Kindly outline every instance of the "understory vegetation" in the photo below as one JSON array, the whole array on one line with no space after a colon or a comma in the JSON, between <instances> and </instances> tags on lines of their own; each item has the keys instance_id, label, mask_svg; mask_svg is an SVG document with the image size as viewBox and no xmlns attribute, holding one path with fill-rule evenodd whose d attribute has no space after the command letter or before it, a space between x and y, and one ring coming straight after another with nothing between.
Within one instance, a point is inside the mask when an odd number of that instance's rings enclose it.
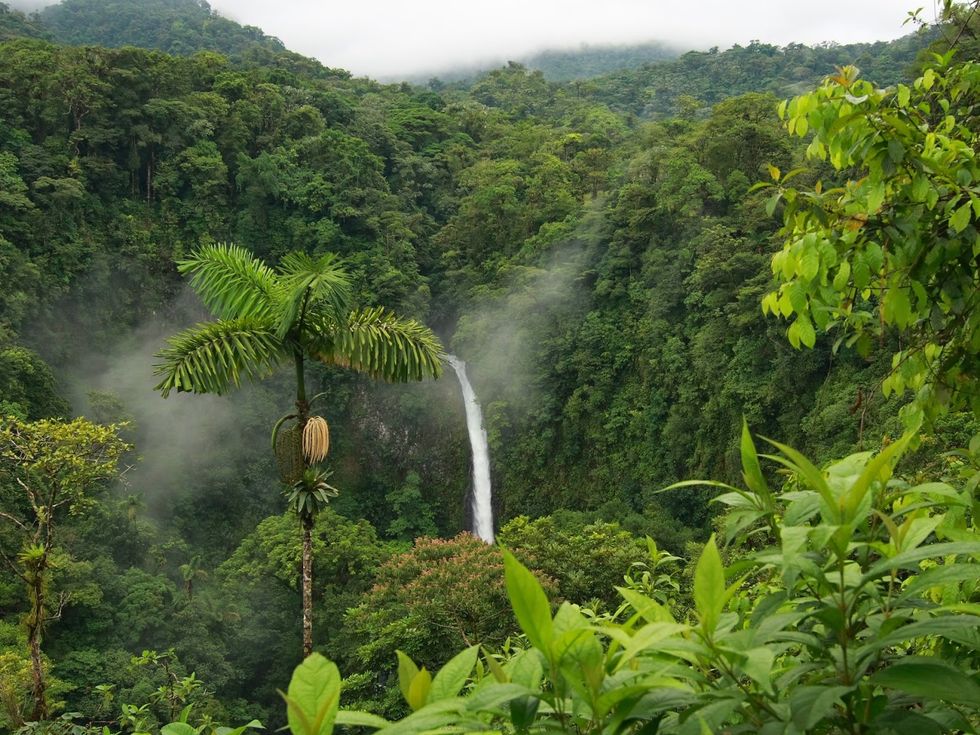
<instances>
[{"instance_id":1,"label":"understory vegetation","mask_svg":"<svg viewBox=\"0 0 980 735\"><path fill-rule=\"evenodd\" d=\"M597 733L960 733L980 730L980 534L980 210L978 6L945 3L942 21L889 44L714 50L611 71L596 52L554 56L554 79L515 62L465 81L381 85L290 52L257 29L238 26L196 0L68 0L33 17L0 7L0 733L220 735L288 726L295 735L330 735L336 727L394 735L429 732ZM469 535L470 450L458 385L439 368L445 352L466 359L489 439L498 545Z\"/></svg>"}]
</instances>

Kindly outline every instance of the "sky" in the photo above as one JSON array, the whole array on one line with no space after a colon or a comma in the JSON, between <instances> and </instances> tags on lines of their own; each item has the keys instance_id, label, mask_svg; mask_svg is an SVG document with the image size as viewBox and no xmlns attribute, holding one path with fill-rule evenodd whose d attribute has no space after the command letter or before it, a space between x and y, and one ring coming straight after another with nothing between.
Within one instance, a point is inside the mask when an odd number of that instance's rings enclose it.
<instances>
[{"instance_id":1,"label":"sky","mask_svg":"<svg viewBox=\"0 0 980 735\"><path fill-rule=\"evenodd\" d=\"M214 10L243 24L257 26L282 40L289 49L316 58L328 66L348 69L356 75L386 79L401 78L463 66L472 66L515 59L545 48L566 48L589 44L628 43L654 40L665 41L685 50L746 44L753 39L778 44L891 40L911 30L901 25L909 9L918 5L933 6L924 0L650 0L406 0L209 0ZM20 0L42 5L44 0Z\"/></svg>"},{"instance_id":2,"label":"sky","mask_svg":"<svg viewBox=\"0 0 980 735\"><path fill-rule=\"evenodd\" d=\"M504 61L542 49L594 44L664 40L685 49L745 44L754 39L778 44L888 40L904 34L902 24L912 0L623 0L370 0L211 0L212 8L240 22L258 27L282 40L292 50L317 58L329 66L345 68L358 75L387 78L413 75L460 65L474 65L486 61Z\"/></svg>"}]
</instances>

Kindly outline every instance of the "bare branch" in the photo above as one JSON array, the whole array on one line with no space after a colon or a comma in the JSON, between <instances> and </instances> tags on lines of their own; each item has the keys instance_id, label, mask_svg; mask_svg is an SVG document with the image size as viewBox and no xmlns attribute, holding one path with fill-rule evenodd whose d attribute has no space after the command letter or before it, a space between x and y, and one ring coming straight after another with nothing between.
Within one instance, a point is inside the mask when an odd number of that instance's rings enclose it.
<instances>
[{"instance_id":1,"label":"bare branch","mask_svg":"<svg viewBox=\"0 0 980 735\"><path fill-rule=\"evenodd\" d=\"M30 527L26 524L12 515L6 512L0 511L0 518L3 518L9 521L15 525L19 528L24 531L29 531Z\"/></svg>"}]
</instances>

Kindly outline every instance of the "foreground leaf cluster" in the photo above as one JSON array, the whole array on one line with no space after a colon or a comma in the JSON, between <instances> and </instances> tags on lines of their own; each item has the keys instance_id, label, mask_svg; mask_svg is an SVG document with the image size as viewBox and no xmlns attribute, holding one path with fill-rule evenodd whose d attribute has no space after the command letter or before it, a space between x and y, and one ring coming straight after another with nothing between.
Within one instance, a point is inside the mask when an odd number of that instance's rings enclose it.
<instances>
[{"instance_id":1,"label":"foreground leaf cluster","mask_svg":"<svg viewBox=\"0 0 980 735\"><path fill-rule=\"evenodd\" d=\"M686 619L651 597L622 587L623 605L615 616L604 619L585 615L578 606L564 602L555 613L537 577L504 551L506 587L513 610L529 645L501 662L488 654L478 663L476 648L467 648L433 676L399 652L399 686L413 714L389 723L366 713L339 710L335 723L373 728L381 735L450 731L629 733L929 733L977 732L980 707L980 608L977 604L980 538L974 518L976 474L962 486L939 482L913 485L893 473L912 437L908 435L877 453L859 453L820 469L792 448L772 442L780 453L764 457L787 471L783 488L773 491L761 474L755 444L746 427L741 452L747 487L732 489L717 499L730 507L721 536L711 538L698 561L693 581L694 613ZM341 682L332 665L316 654L297 669L289 697L290 711L307 713L290 719L293 735L328 735Z\"/></svg>"}]
</instances>

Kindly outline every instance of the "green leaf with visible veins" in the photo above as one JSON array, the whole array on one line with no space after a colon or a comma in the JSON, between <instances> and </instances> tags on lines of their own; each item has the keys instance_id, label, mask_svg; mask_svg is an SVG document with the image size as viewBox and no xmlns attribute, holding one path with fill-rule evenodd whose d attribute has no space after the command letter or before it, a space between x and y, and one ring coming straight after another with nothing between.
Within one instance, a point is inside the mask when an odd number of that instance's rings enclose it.
<instances>
[{"instance_id":1,"label":"green leaf with visible veins","mask_svg":"<svg viewBox=\"0 0 980 735\"><path fill-rule=\"evenodd\" d=\"M980 685L965 672L936 658L920 657L909 657L900 660L891 666L876 673L872 678L875 683L919 697L963 704L980 709Z\"/></svg>"},{"instance_id":2,"label":"green leaf with visible veins","mask_svg":"<svg viewBox=\"0 0 980 735\"><path fill-rule=\"evenodd\" d=\"M331 735L339 706L341 679L336 665L318 653L313 653L295 669L286 695L288 724L293 735Z\"/></svg>"},{"instance_id":3,"label":"green leaf with visible veins","mask_svg":"<svg viewBox=\"0 0 980 735\"><path fill-rule=\"evenodd\" d=\"M553 636L553 626L549 602L539 582L530 571L526 568L506 549L502 549L504 564L506 589L516 617L521 628L533 645L543 652L548 653Z\"/></svg>"}]
</instances>

